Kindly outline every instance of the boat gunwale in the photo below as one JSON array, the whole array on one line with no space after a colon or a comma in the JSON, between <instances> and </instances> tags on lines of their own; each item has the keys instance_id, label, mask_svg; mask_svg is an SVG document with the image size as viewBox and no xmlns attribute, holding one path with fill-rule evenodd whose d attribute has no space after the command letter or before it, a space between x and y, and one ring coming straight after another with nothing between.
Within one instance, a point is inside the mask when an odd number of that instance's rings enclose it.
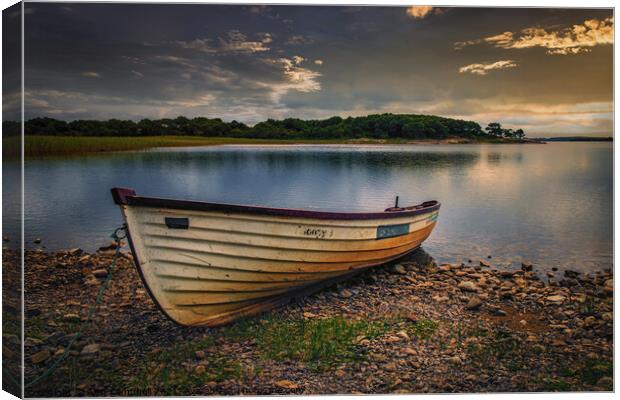
<instances>
[{"instance_id":1,"label":"boat gunwale","mask_svg":"<svg viewBox=\"0 0 620 400\"><path fill-rule=\"evenodd\" d=\"M389 208L380 212L338 212L266 207L259 206L204 202L197 201L138 196L133 189L125 188L111 188L112 194L116 205L122 205L183 210L213 212L236 213L284 217L292 217L322 220L352 220L385 219L413 216L432 212L440 209L441 203L435 200L427 201L413 206L401 208Z\"/></svg>"}]
</instances>

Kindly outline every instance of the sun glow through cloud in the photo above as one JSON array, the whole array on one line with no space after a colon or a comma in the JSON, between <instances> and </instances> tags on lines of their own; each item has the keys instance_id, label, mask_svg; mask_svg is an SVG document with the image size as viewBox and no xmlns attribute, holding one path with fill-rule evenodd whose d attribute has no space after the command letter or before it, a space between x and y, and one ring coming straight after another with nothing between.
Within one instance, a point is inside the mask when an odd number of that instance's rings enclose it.
<instances>
[{"instance_id":1,"label":"sun glow through cloud","mask_svg":"<svg viewBox=\"0 0 620 400\"><path fill-rule=\"evenodd\" d=\"M440 9L430 6L412 6L407 8L406 12L408 16L412 17L415 19L422 19L430 15L434 12L435 13L441 13Z\"/></svg>"},{"instance_id":2,"label":"sun glow through cloud","mask_svg":"<svg viewBox=\"0 0 620 400\"><path fill-rule=\"evenodd\" d=\"M483 43L487 43L502 49L520 49L536 47L547 48L547 54L558 55L576 54L591 51L591 47L613 44L613 16L602 20L591 19L571 27L559 30L548 30L541 28L525 28L518 33L514 33L509 31L481 39L470 41L458 42L454 44L455 49L461 49L467 46Z\"/></svg>"},{"instance_id":3,"label":"sun glow through cloud","mask_svg":"<svg viewBox=\"0 0 620 400\"><path fill-rule=\"evenodd\" d=\"M501 60L491 63L485 63L487 64L480 63L476 63L464 66L459 69L459 73L467 73L479 75L487 75L489 71L500 69L512 68L517 67L516 61L510 60Z\"/></svg>"}]
</instances>

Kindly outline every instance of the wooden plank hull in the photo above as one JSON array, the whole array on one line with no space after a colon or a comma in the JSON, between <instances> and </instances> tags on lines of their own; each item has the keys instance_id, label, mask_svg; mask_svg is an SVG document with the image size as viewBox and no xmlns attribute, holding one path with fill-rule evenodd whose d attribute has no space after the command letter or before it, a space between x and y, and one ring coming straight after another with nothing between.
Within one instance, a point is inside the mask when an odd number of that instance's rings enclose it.
<instances>
[{"instance_id":1,"label":"wooden plank hull","mask_svg":"<svg viewBox=\"0 0 620 400\"><path fill-rule=\"evenodd\" d=\"M113 189L113 194L125 220L135 261L148 291L165 314L179 324L213 326L231 322L237 318L262 312L281 304L292 297L317 290L362 270L397 258L417 248L430 234L436 223L440 203L430 201L420 206L369 214L344 214L272 209L253 207L217 205L173 200L139 198L132 192L119 192L125 189Z\"/></svg>"}]
</instances>

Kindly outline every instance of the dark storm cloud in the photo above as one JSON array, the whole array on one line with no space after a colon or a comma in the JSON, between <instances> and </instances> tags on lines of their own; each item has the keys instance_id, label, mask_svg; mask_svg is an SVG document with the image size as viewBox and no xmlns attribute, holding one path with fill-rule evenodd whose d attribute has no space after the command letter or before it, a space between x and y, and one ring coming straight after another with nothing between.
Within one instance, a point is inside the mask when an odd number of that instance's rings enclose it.
<instances>
[{"instance_id":1,"label":"dark storm cloud","mask_svg":"<svg viewBox=\"0 0 620 400\"><path fill-rule=\"evenodd\" d=\"M496 119L529 127L534 133L543 125L546 133L609 133L612 92L612 46L608 43L593 43L578 25L590 29L612 25L611 10L491 9L450 9L446 8L261 6L30 3L26 5L26 85L27 117L47 115L62 119L173 117L178 115L219 117L252 123L271 117L323 118L333 115L358 115L377 112L433 113L476 120L482 124Z\"/></svg>"},{"instance_id":2,"label":"dark storm cloud","mask_svg":"<svg viewBox=\"0 0 620 400\"><path fill-rule=\"evenodd\" d=\"M2 82L3 110L3 119L8 120L17 120L21 119L21 105L22 101L21 90L21 32L21 17L22 15L21 4L18 3L4 10L2 14L3 22L2 64L3 70Z\"/></svg>"}]
</instances>

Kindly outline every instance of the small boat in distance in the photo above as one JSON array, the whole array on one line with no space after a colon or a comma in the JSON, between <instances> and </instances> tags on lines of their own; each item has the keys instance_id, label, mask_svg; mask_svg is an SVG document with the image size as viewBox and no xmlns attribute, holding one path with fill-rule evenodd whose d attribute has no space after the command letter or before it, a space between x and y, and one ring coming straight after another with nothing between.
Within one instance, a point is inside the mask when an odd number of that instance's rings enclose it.
<instances>
[{"instance_id":1,"label":"small boat in distance","mask_svg":"<svg viewBox=\"0 0 620 400\"><path fill-rule=\"evenodd\" d=\"M143 197L139 196L132 189L112 188L114 202L119 205L126 225L128 239L136 266L148 292L164 313L175 322L189 326L215 326L229 323L240 317L255 315L284 303L293 297L308 294L351 276L364 269L396 259L416 249L429 236L437 221L440 202L432 201L409 207L391 207L382 212L368 213L344 213L272 208Z\"/></svg>"}]
</instances>

